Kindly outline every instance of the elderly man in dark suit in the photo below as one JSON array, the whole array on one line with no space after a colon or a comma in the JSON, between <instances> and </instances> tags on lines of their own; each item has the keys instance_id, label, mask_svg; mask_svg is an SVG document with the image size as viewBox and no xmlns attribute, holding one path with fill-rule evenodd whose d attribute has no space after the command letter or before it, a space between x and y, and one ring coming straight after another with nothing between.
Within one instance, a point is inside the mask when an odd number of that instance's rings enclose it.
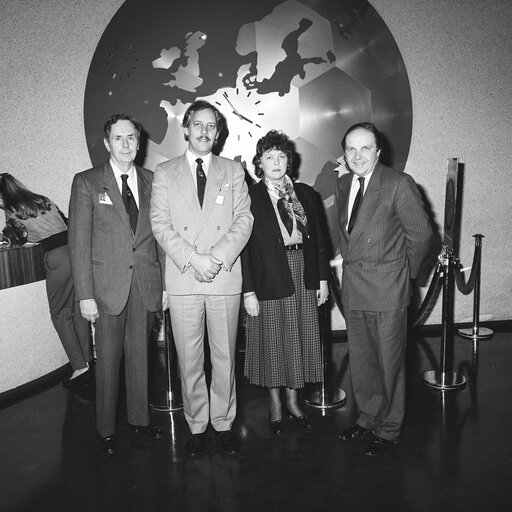
<instances>
[{"instance_id":1,"label":"elderly man in dark suit","mask_svg":"<svg viewBox=\"0 0 512 512\"><path fill-rule=\"evenodd\" d=\"M137 437L157 439L163 435L160 430L149 425L147 360L148 340L155 312L162 307L162 274L156 242L153 236L149 216L149 206L153 173L133 164L139 147L141 126L127 114L116 114L105 123L105 146L110 154L110 160L102 165L77 174L73 181L69 210L69 243L75 288L83 317L95 324L95 340L97 356L96 373L96 409L100 448L107 453L115 452L115 425L121 360L124 353L128 424Z\"/></svg>"},{"instance_id":2,"label":"elderly man in dark suit","mask_svg":"<svg viewBox=\"0 0 512 512\"><path fill-rule=\"evenodd\" d=\"M402 428L405 398L405 356L407 336L407 308L410 302L412 287L411 280L416 278L429 246L431 227L415 182L411 176L384 166L378 161L381 150L381 135L373 123L363 122L350 127L342 141L345 161L350 171L338 179L336 193L340 227L340 246L343 259L342 300L347 329L351 375L355 400L359 415L354 425L338 434L342 440L355 440L372 431L373 436L365 450L366 454L372 456L383 454L396 444Z\"/></svg>"}]
</instances>

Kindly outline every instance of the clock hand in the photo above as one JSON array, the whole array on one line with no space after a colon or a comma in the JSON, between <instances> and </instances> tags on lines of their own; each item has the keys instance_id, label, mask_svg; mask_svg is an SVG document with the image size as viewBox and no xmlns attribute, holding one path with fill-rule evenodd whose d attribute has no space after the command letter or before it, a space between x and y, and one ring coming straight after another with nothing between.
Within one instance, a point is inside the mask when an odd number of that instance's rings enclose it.
<instances>
[{"instance_id":1,"label":"clock hand","mask_svg":"<svg viewBox=\"0 0 512 512\"><path fill-rule=\"evenodd\" d=\"M241 119L246 121L252 124L253 124L253 121L242 115L237 113L237 114L240 118Z\"/></svg>"},{"instance_id":2,"label":"clock hand","mask_svg":"<svg viewBox=\"0 0 512 512\"><path fill-rule=\"evenodd\" d=\"M252 121L246 117L240 114L229 99L227 93L225 92L224 91L223 95L225 99L231 107L233 110L233 114L234 114L240 118L242 120L244 120L252 124L253 124L253 121Z\"/></svg>"},{"instance_id":3,"label":"clock hand","mask_svg":"<svg viewBox=\"0 0 512 512\"><path fill-rule=\"evenodd\" d=\"M240 115L235 107L231 102L228 97L226 92L224 92L223 95L226 100L233 110L233 113L238 116L240 116Z\"/></svg>"}]
</instances>

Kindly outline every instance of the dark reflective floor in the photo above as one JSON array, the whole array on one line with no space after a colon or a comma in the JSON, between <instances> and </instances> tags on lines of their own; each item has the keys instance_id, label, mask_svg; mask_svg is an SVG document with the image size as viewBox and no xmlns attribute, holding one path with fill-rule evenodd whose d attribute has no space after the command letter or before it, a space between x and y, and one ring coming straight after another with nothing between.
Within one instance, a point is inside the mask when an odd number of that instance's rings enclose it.
<instances>
[{"instance_id":1,"label":"dark reflective floor","mask_svg":"<svg viewBox=\"0 0 512 512\"><path fill-rule=\"evenodd\" d=\"M184 449L187 430L182 413L153 415L153 422L169 431L170 438L147 445L134 445L127 432L122 405L119 424L120 450L115 456L105 456L97 452L94 424L94 406L85 393L79 395L66 390L59 384L0 411L0 511L7 511L291 511L499 511L512 509L512 334L500 333L474 347L473 342L456 337L454 347L454 368L466 377L468 383L463 390L443 393L424 386L421 373L436 368L439 352L439 338L411 340L408 356L408 413L404 431L397 449L381 458L371 458L361 454L365 441L342 445L335 434L353 421L351 388L347 372L347 345L341 342L333 345L333 378L347 392L347 405L323 416L317 410L311 411L315 429L311 435L303 434L291 424L284 438L271 437L267 428L267 400L265 391L251 386L239 379L239 413L235 427L241 438L241 453L233 458L221 455L211 434L205 456L200 460L187 460Z\"/></svg>"}]
</instances>

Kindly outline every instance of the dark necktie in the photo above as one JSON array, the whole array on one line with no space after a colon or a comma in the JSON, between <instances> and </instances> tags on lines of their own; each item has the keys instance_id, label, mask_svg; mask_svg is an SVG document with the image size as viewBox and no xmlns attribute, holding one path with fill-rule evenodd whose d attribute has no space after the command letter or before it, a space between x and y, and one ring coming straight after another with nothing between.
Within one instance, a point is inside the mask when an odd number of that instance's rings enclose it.
<instances>
[{"instance_id":1,"label":"dark necktie","mask_svg":"<svg viewBox=\"0 0 512 512\"><path fill-rule=\"evenodd\" d=\"M121 174L122 184L122 193L121 193L124 204L128 214L132 231L135 234L137 223L138 213L138 209L134 198L131 190L127 182L128 178L128 174Z\"/></svg>"},{"instance_id":2,"label":"dark necktie","mask_svg":"<svg viewBox=\"0 0 512 512\"><path fill-rule=\"evenodd\" d=\"M205 189L207 178L204 172L203 165L202 167L203 160L200 158L196 159L197 165L196 169L197 187L197 193L200 205L202 208Z\"/></svg>"},{"instance_id":3,"label":"dark necktie","mask_svg":"<svg viewBox=\"0 0 512 512\"><path fill-rule=\"evenodd\" d=\"M358 211L363 197L364 191L364 183L365 177L359 177L358 179L360 186L353 204L352 210L347 229L347 231L350 235L356 220Z\"/></svg>"}]
</instances>

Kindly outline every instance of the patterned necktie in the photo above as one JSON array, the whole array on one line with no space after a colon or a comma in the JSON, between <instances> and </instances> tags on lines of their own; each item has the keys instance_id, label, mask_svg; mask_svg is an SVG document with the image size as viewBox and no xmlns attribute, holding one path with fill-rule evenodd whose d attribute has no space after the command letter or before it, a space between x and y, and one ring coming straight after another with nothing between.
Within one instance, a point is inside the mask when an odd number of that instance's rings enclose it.
<instances>
[{"instance_id":1,"label":"patterned necktie","mask_svg":"<svg viewBox=\"0 0 512 512\"><path fill-rule=\"evenodd\" d=\"M364 191L364 185L365 177L359 177L358 179L360 186L358 191L353 205L351 214L349 222L347 229L348 234L350 234L352 230L356 220L358 211L363 197Z\"/></svg>"},{"instance_id":2,"label":"patterned necktie","mask_svg":"<svg viewBox=\"0 0 512 512\"><path fill-rule=\"evenodd\" d=\"M287 202L285 198L281 197L277 202L277 208L281 219L290 236L293 230L293 220L291 217L287 207Z\"/></svg>"},{"instance_id":3,"label":"patterned necktie","mask_svg":"<svg viewBox=\"0 0 512 512\"><path fill-rule=\"evenodd\" d=\"M197 193L199 201L201 208L202 208L205 189L207 178L204 172L202 164L203 160L200 158L196 159L197 165L196 169L197 187Z\"/></svg>"},{"instance_id":4,"label":"patterned necktie","mask_svg":"<svg viewBox=\"0 0 512 512\"><path fill-rule=\"evenodd\" d=\"M122 198L126 209L129 216L130 223L132 231L135 234L137 223L138 213L138 209L134 198L131 190L127 182L128 178L128 174L121 174L122 184Z\"/></svg>"}]
</instances>

